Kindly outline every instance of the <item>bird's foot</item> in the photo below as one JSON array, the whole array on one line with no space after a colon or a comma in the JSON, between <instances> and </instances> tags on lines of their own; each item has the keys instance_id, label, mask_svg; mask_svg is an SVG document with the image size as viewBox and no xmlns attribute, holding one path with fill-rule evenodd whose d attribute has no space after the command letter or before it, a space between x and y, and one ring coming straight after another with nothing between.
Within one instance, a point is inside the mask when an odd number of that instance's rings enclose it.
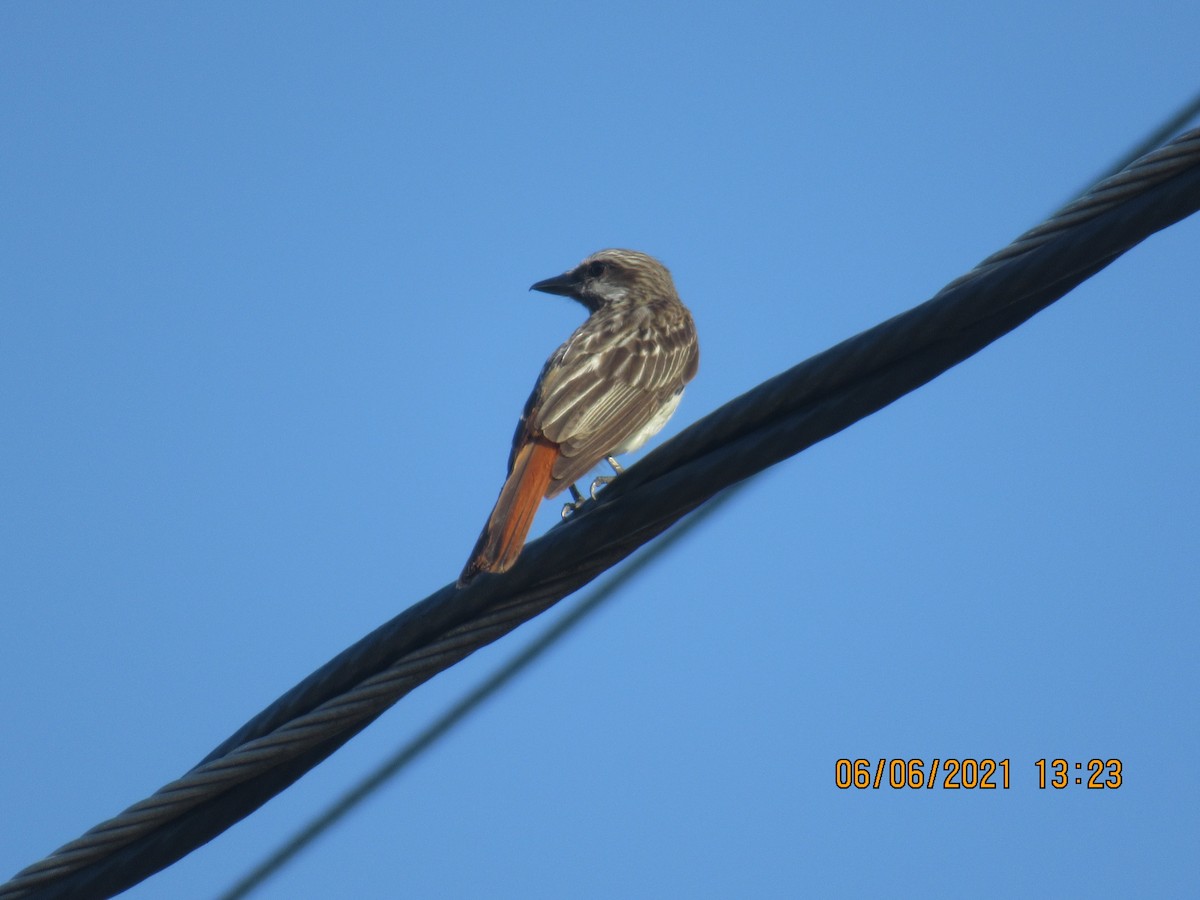
<instances>
[{"instance_id":1,"label":"bird's foot","mask_svg":"<svg viewBox=\"0 0 1200 900\"><path fill-rule=\"evenodd\" d=\"M564 504L561 512L561 516L563 520L567 519L587 501L578 489L575 484L570 484L570 491L574 500Z\"/></svg>"},{"instance_id":2,"label":"bird's foot","mask_svg":"<svg viewBox=\"0 0 1200 900\"><path fill-rule=\"evenodd\" d=\"M597 476L590 485L589 494L592 500L597 500L597 490L613 481L618 476L623 473L623 467L612 455L604 457L614 471L614 475L606 476ZM562 519L566 519L583 505L587 500L578 489L576 485L572 484L570 490L573 498L572 502L564 504L561 513Z\"/></svg>"},{"instance_id":3,"label":"bird's foot","mask_svg":"<svg viewBox=\"0 0 1200 900\"><path fill-rule=\"evenodd\" d=\"M599 476L595 478L591 484L589 492L592 499L597 499L597 489L610 483L618 476L623 473L623 468L618 461L612 455L604 457L613 469L615 475L607 476Z\"/></svg>"},{"instance_id":4,"label":"bird's foot","mask_svg":"<svg viewBox=\"0 0 1200 900\"><path fill-rule=\"evenodd\" d=\"M594 479L590 486L589 492L591 499L596 500L598 488L605 486L614 480L618 476L612 475L610 476L599 476Z\"/></svg>"}]
</instances>

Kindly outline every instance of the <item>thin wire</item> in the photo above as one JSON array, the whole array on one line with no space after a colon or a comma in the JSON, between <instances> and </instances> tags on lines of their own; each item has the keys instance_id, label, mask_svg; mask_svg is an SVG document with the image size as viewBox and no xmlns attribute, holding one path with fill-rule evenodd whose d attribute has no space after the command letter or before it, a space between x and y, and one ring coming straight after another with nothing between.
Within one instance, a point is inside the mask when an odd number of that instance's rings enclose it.
<instances>
[{"instance_id":1,"label":"thin wire","mask_svg":"<svg viewBox=\"0 0 1200 900\"><path fill-rule=\"evenodd\" d=\"M547 629L376 768L348 790L220 896L220 900L240 900L244 898L409 764L434 745L479 706L511 681L579 625L612 596L739 493L750 482L743 482L726 490L703 508L693 513L660 539L637 553L633 559L552 624Z\"/></svg>"},{"instance_id":2,"label":"thin wire","mask_svg":"<svg viewBox=\"0 0 1200 900\"><path fill-rule=\"evenodd\" d=\"M1184 103L1175 113L1128 152L1103 174L1103 178L1109 177L1124 169L1135 160L1149 153L1184 129L1194 119L1200 115L1200 93L1197 93L1192 99Z\"/></svg>"},{"instance_id":3,"label":"thin wire","mask_svg":"<svg viewBox=\"0 0 1200 900\"><path fill-rule=\"evenodd\" d=\"M666 536L640 551L635 558L563 616L538 637L369 774L348 790L220 896L220 900L242 900L288 862L395 776L424 752L430 749L457 724L587 618L589 614L704 521L717 513L739 492L760 476L756 475L727 489L714 500L691 514ZM1200 113L1199 93L1103 173L1099 180L1112 176L1177 133Z\"/></svg>"}]
</instances>

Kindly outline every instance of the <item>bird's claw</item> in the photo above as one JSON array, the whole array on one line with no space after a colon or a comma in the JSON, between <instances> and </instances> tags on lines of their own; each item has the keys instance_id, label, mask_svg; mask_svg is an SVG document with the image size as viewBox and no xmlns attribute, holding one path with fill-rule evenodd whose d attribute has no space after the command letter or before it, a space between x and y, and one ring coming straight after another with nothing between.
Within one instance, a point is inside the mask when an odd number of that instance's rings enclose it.
<instances>
[{"instance_id":1,"label":"bird's claw","mask_svg":"<svg viewBox=\"0 0 1200 900\"><path fill-rule=\"evenodd\" d=\"M597 497L596 492L599 487L607 485L623 472L623 468L613 455L608 455L605 458L614 471L614 475L608 476L599 476L595 478L591 484L589 492L592 499L596 501Z\"/></svg>"},{"instance_id":2,"label":"bird's claw","mask_svg":"<svg viewBox=\"0 0 1200 900\"><path fill-rule=\"evenodd\" d=\"M616 476L599 476L594 479L590 486L589 492L591 499L596 500L597 498L597 491L599 487L607 485L614 480Z\"/></svg>"},{"instance_id":3,"label":"bird's claw","mask_svg":"<svg viewBox=\"0 0 1200 900\"><path fill-rule=\"evenodd\" d=\"M586 500L575 485L571 483L570 490L573 498L572 502L565 503L562 508L561 513L561 518L565 521L586 502Z\"/></svg>"}]
</instances>

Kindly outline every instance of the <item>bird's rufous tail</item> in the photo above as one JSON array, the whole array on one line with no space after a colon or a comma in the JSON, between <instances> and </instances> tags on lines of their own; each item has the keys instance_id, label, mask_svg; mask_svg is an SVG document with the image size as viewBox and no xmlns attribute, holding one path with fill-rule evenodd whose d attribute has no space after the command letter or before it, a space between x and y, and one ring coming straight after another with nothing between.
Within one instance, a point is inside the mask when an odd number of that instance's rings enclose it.
<instances>
[{"instance_id":1,"label":"bird's rufous tail","mask_svg":"<svg viewBox=\"0 0 1200 900\"><path fill-rule=\"evenodd\" d=\"M466 585L480 572L504 572L513 566L521 551L539 505L549 486L553 466L559 455L558 445L543 438L534 438L520 448L493 510L458 581L460 587Z\"/></svg>"}]
</instances>

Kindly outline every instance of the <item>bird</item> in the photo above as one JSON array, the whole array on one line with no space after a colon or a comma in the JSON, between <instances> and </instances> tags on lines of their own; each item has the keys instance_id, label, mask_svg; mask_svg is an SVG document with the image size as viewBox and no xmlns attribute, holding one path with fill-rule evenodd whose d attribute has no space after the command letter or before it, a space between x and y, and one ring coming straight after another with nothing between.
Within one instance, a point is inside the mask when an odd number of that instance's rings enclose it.
<instances>
[{"instance_id":1,"label":"bird","mask_svg":"<svg viewBox=\"0 0 1200 900\"><path fill-rule=\"evenodd\" d=\"M515 429L505 482L494 507L456 584L463 588L481 572L500 573L512 568L519 556L540 502L570 487L576 502L564 507L564 516L584 501L574 483L605 459L612 467L615 475L598 477L591 485L591 494L623 471L616 456L637 450L667 423L699 366L699 346L693 317L680 299L668 268L646 253L624 249L604 249L590 255L570 271L532 284L530 290L569 297L586 307L588 318L546 361Z\"/></svg>"}]
</instances>

